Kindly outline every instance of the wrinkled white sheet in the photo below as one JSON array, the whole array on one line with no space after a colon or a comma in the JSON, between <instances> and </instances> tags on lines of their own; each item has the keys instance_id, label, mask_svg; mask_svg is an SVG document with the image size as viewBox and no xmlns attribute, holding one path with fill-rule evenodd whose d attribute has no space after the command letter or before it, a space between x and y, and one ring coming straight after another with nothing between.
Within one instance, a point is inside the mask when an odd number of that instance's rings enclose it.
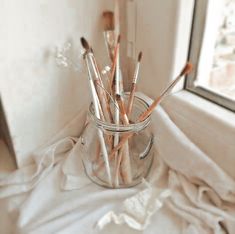
<instances>
[{"instance_id":1,"label":"wrinkled white sheet","mask_svg":"<svg viewBox=\"0 0 235 234\"><path fill-rule=\"evenodd\" d=\"M157 107L152 116L156 147L156 155L153 169L147 181L133 188L115 190L102 188L90 182L84 173L80 156L80 144L78 138L68 137L33 155L35 164L21 169L0 180L0 218L1 234L16 233L30 234L51 233L120 233L124 234L141 233L149 234L153 233L180 234L235 233L235 181L224 172L205 154L184 135L170 119L161 107ZM153 206L154 202L161 202L161 193L163 192L170 191L163 203L163 207ZM129 212L135 207L138 212ZM117 223L119 217L126 217Z\"/></svg>"}]
</instances>

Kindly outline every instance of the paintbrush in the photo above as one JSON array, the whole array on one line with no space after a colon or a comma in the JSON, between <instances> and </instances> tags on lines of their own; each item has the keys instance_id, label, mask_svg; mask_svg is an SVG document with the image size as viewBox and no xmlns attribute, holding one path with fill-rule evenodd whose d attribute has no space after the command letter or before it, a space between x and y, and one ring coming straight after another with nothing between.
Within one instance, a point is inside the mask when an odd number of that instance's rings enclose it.
<instances>
[{"instance_id":1,"label":"paintbrush","mask_svg":"<svg viewBox=\"0 0 235 234\"><path fill-rule=\"evenodd\" d=\"M116 98L119 108L121 116L121 118L124 124L127 125L129 124L129 120L125 109L124 103L120 94L116 94Z\"/></svg>"},{"instance_id":2,"label":"paintbrush","mask_svg":"<svg viewBox=\"0 0 235 234\"><path fill-rule=\"evenodd\" d=\"M120 75L119 70L119 55L120 41L121 39L120 34L117 39L117 42L115 47L113 65L112 63L111 75L112 93L115 100L115 103L118 105L116 98L116 94L120 94L120 90L119 75ZM119 125L120 117L119 109L115 107L114 112L114 123L117 125ZM118 145L119 141L119 134L118 132L114 134L114 147ZM120 157L120 153L119 156L117 151L115 154L115 168L118 162L118 158ZM119 182L117 177L115 177L115 182L114 180L116 187Z\"/></svg>"},{"instance_id":3,"label":"paintbrush","mask_svg":"<svg viewBox=\"0 0 235 234\"><path fill-rule=\"evenodd\" d=\"M112 75L111 79L112 85L112 94L114 95L115 103L118 105L116 98L116 94L120 94L119 77L119 66L118 68L119 62L119 52L120 40L121 38L119 34L117 41L117 44L115 48L115 52L112 70ZM114 112L114 123L117 125L119 125L120 117L119 109L115 107ZM119 142L119 134L117 131L114 135L114 148ZM118 152L116 152L115 155L115 165L117 164ZM114 181L116 186L118 184L118 180Z\"/></svg>"},{"instance_id":4,"label":"paintbrush","mask_svg":"<svg viewBox=\"0 0 235 234\"><path fill-rule=\"evenodd\" d=\"M114 58L111 69L111 82L110 82L112 86L113 95L115 95L115 88L116 82L115 75L117 74L115 74L117 63L118 58L119 54L119 50L120 46L121 36L119 35L117 39L117 41L114 52Z\"/></svg>"},{"instance_id":5,"label":"paintbrush","mask_svg":"<svg viewBox=\"0 0 235 234\"><path fill-rule=\"evenodd\" d=\"M129 145L127 140L119 152L117 162L115 166L115 171L114 178L115 186L118 186L118 178L120 167L121 165L121 173L123 176L123 181L128 184L131 183L132 179L131 165L130 162ZM129 124L129 121L126 112L124 103L122 97L120 96L122 95L116 94L116 99L119 107L120 113L121 118L125 126Z\"/></svg>"},{"instance_id":6,"label":"paintbrush","mask_svg":"<svg viewBox=\"0 0 235 234\"><path fill-rule=\"evenodd\" d=\"M140 122L145 120L154 110L160 103L164 98L173 88L179 81L183 76L187 75L191 72L193 67L192 64L188 62L177 77L175 78L161 94L149 107L147 110L138 117L137 122ZM111 161L117 151L122 148L122 147L129 138L133 136L133 133L127 133L126 135L121 138L118 145L113 148L109 156L109 157ZM102 166L103 165L100 165L100 169Z\"/></svg>"},{"instance_id":7,"label":"paintbrush","mask_svg":"<svg viewBox=\"0 0 235 234\"><path fill-rule=\"evenodd\" d=\"M114 58L114 55L115 42L114 19L114 13L111 11L104 11L103 14L103 19L104 31L103 31L106 47L108 51L109 56L112 62Z\"/></svg>"},{"instance_id":8,"label":"paintbrush","mask_svg":"<svg viewBox=\"0 0 235 234\"><path fill-rule=\"evenodd\" d=\"M98 66L92 49L89 45L87 41L83 36L81 39L81 43L86 52L85 52L87 55L90 61L95 76L94 77L94 83L96 87L98 98L99 98L102 110L105 117L105 120L109 122L112 122L112 116L109 104L108 105L108 100L105 89L103 84Z\"/></svg>"},{"instance_id":9,"label":"paintbrush","mask_svg":"<svg viewBox=\"0 0 235 234\"><path fill-rule=\"evenodd\" d=\"M90 70L88 57L88 53L85 52L84 57L86 64L88 72L88 76L91 93L94 107L95 115L98 119L100 119L99 104L99 99L97 96L96 90L93 82L92 75ZM112 186L112 181L110 167L109 163L108 154L104 138L103 133L101 129L98 129L98 135L103 156L107 174L108 178L108 183L109 181L110 186Z\"/></svg>"},{"instance_id":10,"label":"paintbrush","mask_svg":"<svg viewBox=\"0 0 235 234\"><path fill-rule=\"evenodd\" d=\"M136 92L138 78L139 76L139 72L140 64L142 57L142 52L140 52L138 56L138 58L135 70L134 75L132 82L130 93L130 94L127 107L127 116L129 117L131 113L133 105L135 90Z\"/></svg>"},{"instance_id":11,"label":"paintbrush","mask_svg":"<svg viewBox=\"0 0 235 234\"><path fill-rule=\"evenodd\" d=\"M139 122L140 122L146 119L153 111L156 107L164 98L164 97L168 95L169 93L182 77L189 74L191 71L193 67L191 63L187 63L178 76L170 83L166 89L164 89L160 96L154 101L146 111L139 116L138 121Z\"/></svg>"},{"instance_id":12,"label":"paintbrush","mask_svg":"<svg viewBox=\"0 0 235 234\"><path fill-rule=\"evenodd\" d=\"M121 30L120 23L120 0L115 0L114 3L114 17L115 29L115 33L116 35L120 35ZM117 59L116 72L116 76L118 76L119 88L120 93L123 93L124 89L123 80L122 74L120 68L120 52L119 54L120 48L118 51Z\"/></svg>"}]
</instances>

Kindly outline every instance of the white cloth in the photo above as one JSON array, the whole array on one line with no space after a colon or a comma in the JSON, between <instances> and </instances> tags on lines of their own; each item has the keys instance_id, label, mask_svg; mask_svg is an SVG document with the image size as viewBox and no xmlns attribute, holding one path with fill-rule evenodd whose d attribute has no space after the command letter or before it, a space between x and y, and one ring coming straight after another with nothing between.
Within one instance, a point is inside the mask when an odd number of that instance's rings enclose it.
<instances>
[{"instance_id":1,"label":"white cloth","mask_svg":"<svg viewBox=\"0 0 235 234\"><path fill-rule=\"evenodd\" d=\"M100 187L90 182L83 171L80 155L80 140L71 136L59 141L50 147L37 153L33 157L35 163L19 170L0 180L0 217L1 233L45 234L58 233L70 234L77 233L144 233L149 234L161 233L172 234L235 233L235 182L181 132L160 106L152 114L153 129L157 151L154 166L147 183L143 183L133 188L113 190ZM163 194L170 189L170 196L161 204ZM119 223L116 218L125 217ZM135 213L130 209L135 207ZM158 210L163 203L163 208Z\"/></svg>"}]
</instances>

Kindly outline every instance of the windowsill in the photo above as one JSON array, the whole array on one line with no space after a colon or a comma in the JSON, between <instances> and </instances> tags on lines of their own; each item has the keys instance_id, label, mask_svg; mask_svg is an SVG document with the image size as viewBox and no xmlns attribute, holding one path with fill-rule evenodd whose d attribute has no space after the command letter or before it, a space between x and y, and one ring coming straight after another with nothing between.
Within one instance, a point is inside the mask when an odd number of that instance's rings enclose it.
<instances>
[{"instance_id":1,"label":"windowsill","mask_svg":"<svg viewBox=\"0 0 235 234\"><path fill-rule=\"evenodd\" d=\"M176 124L187 136L194 143L230 175L235 178L234 163L235 165L235 146L234 142L235 136L235 114L228 110L196 95L185 90L183 90L166 98L162 105L171 118Z\"/></svg>"},{"instance_id":2,"label":"windowsill","mask_svg":"<svg viewBox=\"0 0 235 234\"><path fill-rule=\"evenodd\" d=\"M207 100L197 95L185 90L181 91L176 93L167 98L168 99L164 102L163 106L168 106L168 102L172 102L174 100L174 104L179 104L183 107L184 106L190 107L190 109L194 110L200 113L206 117L203 118L210 120L211 117L214 121L216 121L225 127L227 127L231 128L235 130L235 113L214 103ZM177 111L177 105L173 105L171 108L175 111Z\"/></svg>"}]
</instances>

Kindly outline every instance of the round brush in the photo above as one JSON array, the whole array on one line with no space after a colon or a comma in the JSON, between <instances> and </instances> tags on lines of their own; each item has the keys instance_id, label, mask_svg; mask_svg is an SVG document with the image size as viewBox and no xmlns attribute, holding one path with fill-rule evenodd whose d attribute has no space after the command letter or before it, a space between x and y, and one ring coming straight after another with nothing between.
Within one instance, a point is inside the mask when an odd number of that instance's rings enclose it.
<instances>
[{"instance_id":1,"label":"round brush","mask_svg":"<svg viewBox=\"0 0 235 234\"><path fill-rule=\"evenodd\" d=\"M166 89L164 89L160 96L156 99L146 111L139 116L138 121L139 122L140 122L146 119L153 111L156 107L169 93L182 77L189 74L191 71L193 67L191 63L187 63L178 76L170 83Z\"/></svg>"},{"instance_id":2,"label":"round brush","mask_svg":"<svg viewBox=\"0 0 235 234\"><path fill-rule=\"evenodd\" d=\"M129 117L131 113L133 105L135 90L136 92L138 78L139 76L139 72L140 64L142 57L142 52L140 52L138 56L138 58L135 70L134 75L132 82L130 93L130 96L128 101L127 110L127 116Z\"/></svg>"},{"instance_id":3,"label":"round brush","mask_svg":"<svg viewBox=\"0 0 235 234\"><path fill-rule=\"evenodd\" d=\"M111 122L112 122L112 116L109 104L108 105L108 100L105 90L98 67L93 51L86 39L83 36L81 39L81 43L83 47L86 51L86 53L88 56L90 60L91 65L93 69L94 75L94 81L96 88L99 100L100 100L102 110L104 114L105 118L106 121Z\"/></svg>"},{"instance_id":4,"label":"round brush","mask_svg":"<svg viewBox=\"0 0 235 234\"><path fill-rule=\"evenodd\" d=\"M89 83L92 96L93 103L94 107L95 115L99 120L100 118L99 103L99 99L97 96L96 90L93 81L92 76L89 65L88 57L88 53L90 49L89 45L82 37L81 39L81 43L84 48L86 51L84 55L84 57L86 64L88 72ZM110 167L109 163L108 154L103 133L101 129L98 129L98 135L104 160L105 165L108 178L108 183L109 181L110 186L112 186L112 181Z\"/></svg>"}]
</instances>

